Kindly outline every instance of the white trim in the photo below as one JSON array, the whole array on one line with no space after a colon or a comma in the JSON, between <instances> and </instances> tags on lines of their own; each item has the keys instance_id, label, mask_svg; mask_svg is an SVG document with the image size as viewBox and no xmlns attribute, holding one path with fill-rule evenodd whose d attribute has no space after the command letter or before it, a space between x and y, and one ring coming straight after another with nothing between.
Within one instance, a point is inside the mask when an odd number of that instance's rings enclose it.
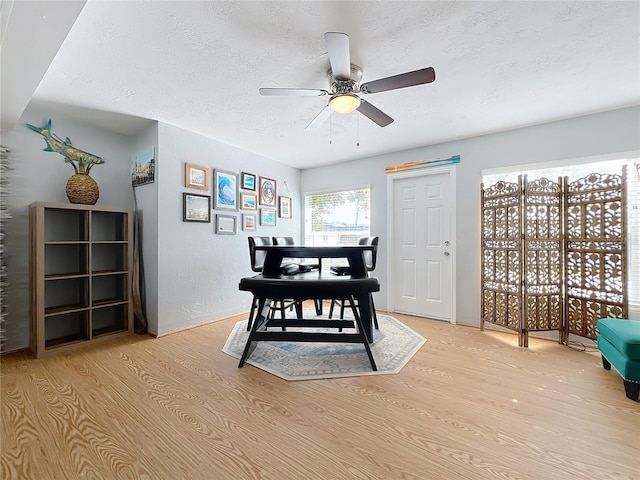
<instances>
[{"instance_id":1,"label":"white trim","mask_svg":"<svg viewBox=\"0 0 640 480\"><path fill-rule=\"evenodd\" d=\"M591 163L601 162L613 160L626 160L640 158L640 150L634 150L622 152L585 157L577 158L571 158L545 162L516 165L485 169L481 170L481 175L484 176L499 174L506 174L514 172L525 171L540 170L550 168Z\"/></svg>"},{"instance_id":2,"label":"white trim","mask_svg":"<svg viewBox=\"0 0 640 480\"><path fill-rule=\"evenodd\" d=\"M392 255L394 248L394 236L392 230L394 219L394 181L403 179L434 175L445 173L449 175L451 200L450 210L451 243L452 262L451 283L451 318L442 320L448 320L451 324L456 324L456 287L457 283L456 278L457 239L456 234L457 217L456 204L456 168L457 164L448 164L442 166L391 173L387 175L387 276L388 280L387 285L387 312L394 312L394 287L393 270L391 265Z\"/></svg>"}]
</instances>

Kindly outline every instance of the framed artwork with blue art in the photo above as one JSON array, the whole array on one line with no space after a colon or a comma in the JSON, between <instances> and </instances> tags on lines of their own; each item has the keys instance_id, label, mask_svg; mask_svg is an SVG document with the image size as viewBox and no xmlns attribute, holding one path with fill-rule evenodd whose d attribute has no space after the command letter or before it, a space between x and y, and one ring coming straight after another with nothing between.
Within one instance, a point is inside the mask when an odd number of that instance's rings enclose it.
<instances>
[{"instance_id":1,"label":"framed artwork with blue art","mask_svg":"<svg viewBox=\"0 0 640 480\"><path fill-rule=\"evenodd\" d=\"M260 208L260 226L276 226L276 210L269 208Z\"/></svg>"},{"instance_id":2,"label":"framed artwork with blue art","mask_svg":"<svg viewBox=\"0 0 640 480\"><path fill-rule=\"evenodd\" d=\"M259 203L260 205L270 207L276 207L276 180L269 178L260 176L259 179L259 193L258 191Z\"/></svg>"},{"instance_id":3,"label":"framed artwork with blue art","mask_svg":"<svg viewBox=\"0 0 640 480\"><path fill-rule=\"evenodd\" d=\"M238 210L238 174L218 169L214 169L214 209L234 210Z\"/></svg>"},{"instance_id":4,"label":"framed artwork with blue art","mask_svg":"<svg viewBox=\"0 0 640 480\"><path fill-rule=\"evenodd\" d=\"M255 191L256 189L256 176L253 174L245 172L241 172L241 188L245 190L250 190Z\"/></svg>"}]
</instances>

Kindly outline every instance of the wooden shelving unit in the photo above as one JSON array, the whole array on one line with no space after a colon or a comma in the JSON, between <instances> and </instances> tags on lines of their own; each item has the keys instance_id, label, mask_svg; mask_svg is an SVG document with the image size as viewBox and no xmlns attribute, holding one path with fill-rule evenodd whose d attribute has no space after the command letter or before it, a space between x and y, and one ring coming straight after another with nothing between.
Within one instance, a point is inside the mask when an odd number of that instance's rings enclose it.
<instances>
[{"instance_id":1,"label":"wooden shelving unit","mask_svg":"<svg viewBox=\"0 0 640 480\"><path fill-rule=\"evenodd\" d=\"M133 333L133 308L131 298L133 243L133 211L83 205L37 202L30 205L31 254L31 303L32 325L30 348L38 358L84 345Z\"/></svg>"}]
</instances>

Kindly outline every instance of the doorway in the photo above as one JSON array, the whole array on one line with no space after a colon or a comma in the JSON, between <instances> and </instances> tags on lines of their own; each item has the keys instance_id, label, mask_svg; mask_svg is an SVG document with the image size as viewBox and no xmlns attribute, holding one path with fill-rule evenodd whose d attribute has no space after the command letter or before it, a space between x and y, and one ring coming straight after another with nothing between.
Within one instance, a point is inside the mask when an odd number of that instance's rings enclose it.
<instances>
[{"instance_id":1,"label":"doorway","mask_svg":"<svg viewBox=\"0 0 640 480\"><path fill-rule=\"evenodd\" d=\"M442 320L455 323L455 192L455 165L418 172L414 171L388 175L387 192L389 201L388 218L389 233L388 238L388 305L389 311Z\"/></svg>"}]
</instances>

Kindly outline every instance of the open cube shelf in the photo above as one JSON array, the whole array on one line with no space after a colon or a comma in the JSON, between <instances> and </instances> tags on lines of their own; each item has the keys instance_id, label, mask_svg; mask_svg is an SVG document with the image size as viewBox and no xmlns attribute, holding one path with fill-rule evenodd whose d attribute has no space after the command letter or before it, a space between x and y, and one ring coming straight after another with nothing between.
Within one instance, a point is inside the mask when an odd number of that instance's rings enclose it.
<instances>
[{"instance_id":1,"label":"open cube shelf","mask_svg":"<svg viewBox=\"0 0 640 480\"><path fill-rule=\"evenodd\" d=\"M32 301L32 321L31 350L40 357L97 341L133 333L133 308L131 298L131 276L133 254L132 223L132 212L128 210L101 208L93 206L36 202L30 206Z\"/></svg>"}]
</instances>

